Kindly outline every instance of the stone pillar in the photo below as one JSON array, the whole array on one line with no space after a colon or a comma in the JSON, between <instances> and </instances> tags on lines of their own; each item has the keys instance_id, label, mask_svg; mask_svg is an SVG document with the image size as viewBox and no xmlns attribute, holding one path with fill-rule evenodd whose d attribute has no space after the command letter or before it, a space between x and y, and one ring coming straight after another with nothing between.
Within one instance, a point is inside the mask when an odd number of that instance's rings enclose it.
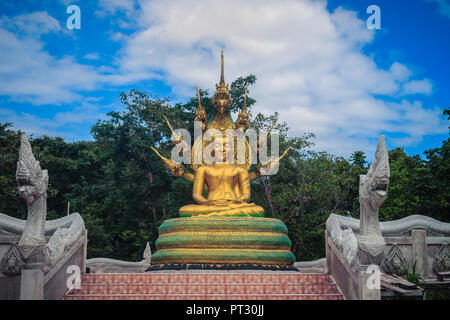
<instances>
[{"instance_id":1,"label":"stone pillar","mask_svg":"<svg viewBox=\"0 0 450 320\"><path fill-rule=\"evenodd\" d=\"M84 234L83 253L81 267L81 274L85 274L86 273L86 269L87 253L87 248L88 238L87 233L88 235L88 230L86 229L84 233Z\"/></svg>"},{"instance_id":2,"label":"stone pillar","mask_svg":"<svg viewBox=\"0 0 450 320\"><path fill-rule=\"evenodd\" d=\"M330 273L329 262L330 264L329 251L329 247L328 240L329 242L328 236L328 232L329 231L325 230L325 244L326 256L325 254L326 260L324 268L324 273Z\"/></svg>"},{"instance_id":3,"label":"stone pillar","mask_svg":"<svg viewBox=\"0 0 450 320\"><path fill-rule=\"evenodd\" d=\"M426 230L412 230L411 233L412 251L412 255L413 259L411 267L411 272L415 262L416 264L416 273L419 273L425 280L427 273L427 251L426 234Z\"/></svg>"},{"instance_id":4,"label":"stone pillar","mask_svg":"<svg viewBox=\"0 0 450 320\"><path fill-rule=\"evenodd\" d=\"M20 300L43 300L44 296L44 276L43 272L39 269L23 269L21 275Z\"/></svg>"}]
</instances>

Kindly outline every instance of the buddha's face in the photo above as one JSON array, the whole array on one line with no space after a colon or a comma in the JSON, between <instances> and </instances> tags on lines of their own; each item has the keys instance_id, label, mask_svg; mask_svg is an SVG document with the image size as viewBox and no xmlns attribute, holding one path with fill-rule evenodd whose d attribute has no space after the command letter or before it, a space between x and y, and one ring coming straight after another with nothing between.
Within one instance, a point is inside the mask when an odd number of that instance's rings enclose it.
<instances>
[{"instance_id":1,"label":"buddha's face","mask_svg":"<svg viewBox=\"0 0 450 320\"><path fill-rule=\"evenodd\" d=\"M227 154L231 151L232 151L232 142L230 139L226 138L216 138L213 143L214 143L214 146L212 150L212 156L214 157L218 156L221 158L215 158L217 159L223 163L226 163L227 158Z\"/></svg>"},{"instance_id":2,"label":"buddha's face","mask_svg":"<svg viewBox=\"0 0 450 320\"><path fill-rule=\"evenodd\" d=\"M212 103L214 107L219 113L223 113L227 111L231 105L231 100L230 96L228 92L221 92L217 93L213 96Z\"/></svg>"}]
</instances>

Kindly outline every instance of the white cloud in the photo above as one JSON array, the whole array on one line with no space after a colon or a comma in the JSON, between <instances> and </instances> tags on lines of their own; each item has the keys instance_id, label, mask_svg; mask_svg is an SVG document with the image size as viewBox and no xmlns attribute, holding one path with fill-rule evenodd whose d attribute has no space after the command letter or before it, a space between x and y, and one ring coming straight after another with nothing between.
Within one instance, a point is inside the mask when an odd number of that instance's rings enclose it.
<instances>
[{"instance_id":1,"label":"white cloud","mask_svg":"<svg viewBox=\"0 0 450 320\"><path fill-rule=\"evenodd\" d=\"M93 90L100 79L100 75L90 66L76 63L72 57L65 57L58 59L48 54L43 48L43 43L32 38L19 38L11 32L0 28L0 95L8 95L12 101L30 102L34 104L58 104L64 102L69 102L81 97L75 90Z\"/></svg>"},{"instance_id":2,"label":"white cloud","mask_svg":"<svg viewBox=\"0 0 450 320\"><path fill-rule=\"evenodd\" d=\"M364 22L358 19L356 13L340 8L331 13L326 10L326 1L275 1L269 0L247 1L232 0L228 1L184 0L145 1L141 0L141 10L136 18L141 28L127 39L118 62L122 74L127 76L147 72L159 72L177 95L192 96L194 83L213 92L214 83L218 82L220 48L225 48L225 76L228 82L242 75L255 74L259 80L249 93L258 101L253 111L268 114L278 111L282 119L290 125L292 134L301 134L305 131L317 133L317 147L336 154L347 155L355 149L362 149L370 153L374 150L378 135L382 132L407 132L409 145L419 142L424 134L442 133L448 130L437 112L429 112L421 105L411 104L411 108L419 108L424 119L413 117L405 103L387 104L380 96L400 98L405 94L415 93L430 94L432 90L431 82L425 79L413 79L412 71L400 62L395 62L386 70L377 66L373 59L362 52L362 47L373 39L376 31L367 29ZM426 128L424 124L433 124L434 128Z\"/></svg>"},{"instance_id":3,"label":"white cloud","mask_svg":"<svg viewBox=\"0 0 450 320\"><path fill-rule=\"evenodd\" d=\"M24 33L30 35L38 36L42 34L46 34L52 32L58 32L62 30L58 20L52 17L46 12L41 11L28 14L19 15L12 18L3 15L0 19L0 26L16 33Z\"/></svg>"},{"instance_id":4,"label":"white cloud","mask_svg":"<svg viewBox=\"0 0 450 320\"><path fill-rule=\"evenodd\" d=\"M91 53L85 54L83 58L89 60L98 60L100 57L98 53L94 52Z\"/></svg>"},{"instance_id":5,"label":"white cloud","mask_svg":"<svg viewBox=\"0 0 450 320\"><path fill-rule=\"evenodd\" d=\"M404 81L408 79L412 74L411 70L410 70L404 65L397 62L395 62L391 65L390 69L391 77L395 80L400 81Z\"/></svg>"},{"instance_id":6,"label":"white cloud","mask_svg":"<svg viewBox=\"0 0 450 320\"><path fill-rule=\"evenodd\" d=\"M138 15L137 12L139 5L137 0L99 0L98 5L98 10L95 11L95 14L100 18L106 18L110 19L111 23L117 25L123 29L130 29L136 27L136 22L134 18ZM114 18L111 17L114 16Z\"/></svg>"},{"instance_id":7,"label":"white cloud","mask_svg":"<svg viewBox=\"0 0 450 320\"><path fill-rule=\"evenodd\" d=\"M428 95L432 93L432 86L431 82L427 79L422 79L424 80L412 80L403 84L403 90L404 94L426 94Z\"/></svg>"},{"instance_id":8,"label":"white cloud","mask_svg":"<svg viewBox=\"0 0 450 320\"><path fill-rule=\"evenodd\" d=\"M137 7L137 1L133 0L99 0L97 13L102 15L105 14L114 14L121 11L124 12L135 12L135 11Z\"/></svg>"},{"instance_id":9,"label":"white cloud","mask_svg":"<svg viewBox=\"0 0 450 320\"><path fill-rule=\"evenodd\" d=\"M104 110L106 109L113 110L117 108L112 105L100 105L96 103L102 98L94 97L89 97L81 99L71 111L60 111L51 116L39 116L26 112L18 112L8 109L0 108L0 118L4 121L11 122L14 129L19 129L30 134L55 136L62 137L70 141L86 140L90 138L90 134L86 130L84 126L94 124L97 120L106 118ZM76 128L83 128L81 131Z\"/></svg>"},{"instance_id":10,"label":"white cloud","mask_svg":"<svg viewBox=\"0 0 450 320\"><path fill-rule=\"evenodd\" d=\"M59 104L71 102L82 99L82 91L91 91L101 88L106 84L123 84L152 77L152 73L146 72L136 72L132 74L122 75L113 66L103 66L95 67L77 62L75 58L70 56L63 56L59 58L51 55L44 49L45 43L42 39L43 35L54 33L58 36L64 36L67 31L61 27L58 21L44 12L37 12L18 16L10 18L3 15L0 19L0 95L7 96L10 101L29 102L36 105L47 104ZM84 58L90 60L95 60L99 58L99 54L94 52L86 54Z\"/></svg>"},{"instance_id":11,"label":"white cloud","mask_svg":"<svg viewBox=\"0 0 450 320\"><path fill-rule=\"evenodd\" d=\"M77 90L94 90L103 77L93 67L77 63L72 57L66 56L59 58L50 55L44 48L44 43L40 38L43 34L63 32L59 22L45 12L37 12L10 18L4 16L0 17L0 95L9 96L10 101L29 102L36 104L58 104L73 101L82 97Z\"/></svg>"}]
</instances>

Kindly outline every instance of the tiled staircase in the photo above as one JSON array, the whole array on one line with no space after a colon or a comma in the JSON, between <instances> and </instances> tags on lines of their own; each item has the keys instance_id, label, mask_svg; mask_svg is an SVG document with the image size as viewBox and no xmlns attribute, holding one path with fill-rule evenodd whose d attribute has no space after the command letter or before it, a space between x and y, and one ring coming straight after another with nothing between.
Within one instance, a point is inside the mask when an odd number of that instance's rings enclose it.
<instances>
[{"instance_id":1,"label":"tiled staircase","mask_svg":"<svg viewBox=\"0 0 450 320\"><path fill-rule=\"evenodd\" d=\"M339 292L335 284L328 274L322 273L275 272L255 273L159 273L111 274L83 274L81 288L72 290L65 296L64 300L126 300L130 299L139 300L216 300L325 300L342 300L343 296Z\"/></svg>"}]
</instances>

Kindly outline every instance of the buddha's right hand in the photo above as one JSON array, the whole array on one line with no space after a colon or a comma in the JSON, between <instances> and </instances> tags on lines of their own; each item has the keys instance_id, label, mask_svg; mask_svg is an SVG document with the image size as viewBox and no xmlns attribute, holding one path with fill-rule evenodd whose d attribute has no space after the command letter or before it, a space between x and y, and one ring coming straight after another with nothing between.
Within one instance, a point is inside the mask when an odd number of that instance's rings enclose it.
<instances>
[{"instance_id":1,"label":"buddha's right hand","mask_svg":"<svg viewBox=\"0 0 450 320\"><path fill-rule=\"evenodd\" d=\"M244 203L246 203L245 202L239 199L219 199L217 200L209 200L207 203L207 205L220 206L229 206L238 205Z\"/></svg>"},{"instance_id":2,"label":"buddha's right hand","mask_svg":"<svg viewBox=\"0 0 450 320\"><path fill-rule=\"evenodd\" d=\"M220 206L224 206L228 205L234 202L230 199L218 199L216 200L210 200L206 203L209 205Z\"/></svg>"}]
</instances>

